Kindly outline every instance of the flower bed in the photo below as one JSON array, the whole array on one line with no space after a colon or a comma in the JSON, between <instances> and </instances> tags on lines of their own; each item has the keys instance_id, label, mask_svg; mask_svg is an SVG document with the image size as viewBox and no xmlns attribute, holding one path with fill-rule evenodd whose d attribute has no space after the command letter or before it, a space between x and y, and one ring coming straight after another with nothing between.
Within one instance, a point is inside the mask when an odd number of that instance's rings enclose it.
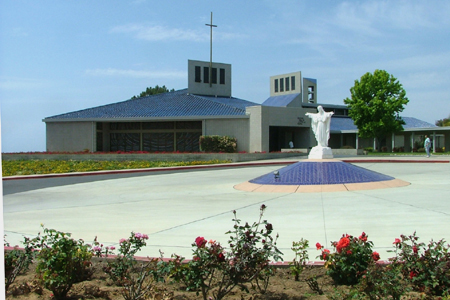
<instances>
[{"instance_id":1,"label":"flower bed","mask_svg":"<svg viewBox=\"0 0 450 300\"><path fill-rule=\"evenodd\" d=\"M75 299L86 298L109 299L215 299L322 299L326 296L331 299L450 299L450 247L444 240L421 243L415 233L409 236L402 235L393 241L393 257L387 265L377 263L380 255L372 250L373 244L364 232L358 237L345 234L337 241L331 243L333 252L317 242L318 258L325 261L325 268L308 266L308 241L302 239L298 242L293 242L293 261L289 263L290 268L276 268L270 262L283 260L282 256L289 257L287 253L281 253L276 246L278 235L274 235L274 226L262 217L267 206L261 205L259 219L251 224L239 220L234 210L233 227L227 233L230 239L224 244L198 236L192 244L192 257L188 260L175 254L169 260L162 257L137 260L136 255L149 238L146 234L131 232L130 236L120 240L118 248L105 246L95 239L92 244L87 244L82 240L73 240L69 234L43 227L43 233L32 239L24 238L25 251L13 250L5 254L6 285L8 298L39 299L45 298L64 299L68 297ZM31 272L18 276L26 270L31 261L35 262Z\"/></svg>"}]
</instances>

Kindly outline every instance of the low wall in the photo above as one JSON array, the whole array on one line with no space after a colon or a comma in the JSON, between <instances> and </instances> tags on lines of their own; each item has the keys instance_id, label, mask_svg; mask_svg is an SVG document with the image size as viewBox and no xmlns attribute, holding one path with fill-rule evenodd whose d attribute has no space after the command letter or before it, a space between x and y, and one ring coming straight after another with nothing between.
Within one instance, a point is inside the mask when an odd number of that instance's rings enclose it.
<instances>
[{"instance_id":1,"label":"low wall","mask_svg":"<svg viewBox=\"0 0 450 300\"><path fill-rule=\"evenodd\" d=\"M302 156L306 156L306 153L291 152L287 153L281 153L276 153L182 153L134 154L114 154L96 154L92 153L80 154L44 154L38 153L34 154L10 153L2 154L2 160L6 161L13 160L71 160L84 161L88 160L99 161L137 161L141 160L156 161L197 161L220 160L230 160L233 162L241 162L261 160L286 158Z\"/></svg>"},{"instance_id":2,"label":"low wall","mask_svg":"<svg viewBox=\"0 0 450 300\"><path fill-rule=\"evenodd\" d=\"M334 156L350 156L363 155L364 153L363 149L332 149L332 152Z\"/></svg>"},{"instance_id":3,"label":"low wall","mask_svg":"<svg viewBox=\"0 0 450 300\"><path fill-rule=\"evenodd\" d=\"M332 152L334 156L350 156L363 155L364 153L363 149L332 149ZM287 148L289 149L281 149L282 154L283 153L286 153L298 151L306 153L309 152L308 149L299 149L297 148L291 149Z\"/></svg>"}]
</instances>

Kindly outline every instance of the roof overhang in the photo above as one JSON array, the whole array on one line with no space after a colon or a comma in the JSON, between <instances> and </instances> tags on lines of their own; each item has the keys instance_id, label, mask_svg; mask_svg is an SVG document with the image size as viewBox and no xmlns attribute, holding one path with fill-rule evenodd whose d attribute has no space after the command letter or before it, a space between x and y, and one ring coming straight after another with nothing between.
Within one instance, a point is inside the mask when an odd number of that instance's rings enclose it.
<instances>
[{"instance_id":1,"label":"roof overhang","mask_svg":"<svg viewBox=\"0 0 450 300\"><path fill-rule=\"evenodd\" d=\"M450 126L446 126L448 127L423 127L407 128L402 131L403 132L436 132L449 131L450 133ZM332 131L332 133L356 133L359 131L357 130L343 130L339 131L335 130L337 131Z\"/></svg>"},{"instance_id":2,"label":"roof overhang","mask_svg":"<svg viewBox=\"0 0 450 300\"><path fill-rule=\"evenodd\" d=\"M56 119L43 119L42 121L46 123L74 122L136 122L140 121L142 122L146 121L150 122L159 121L180 121L201 120L224 119L249 119L249 115L228 115L222 116L190 116L168 117L147 117L125 118L78 118Z\"/></svg>"}]
</instances>

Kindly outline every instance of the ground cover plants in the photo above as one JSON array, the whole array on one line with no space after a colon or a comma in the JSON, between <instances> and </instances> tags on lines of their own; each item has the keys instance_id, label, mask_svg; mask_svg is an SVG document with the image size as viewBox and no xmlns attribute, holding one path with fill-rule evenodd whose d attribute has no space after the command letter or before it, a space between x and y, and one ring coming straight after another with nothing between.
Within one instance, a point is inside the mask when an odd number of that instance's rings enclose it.
<instances>
[{"instance_id":1,"label":"ground cover plants","mask_svg":"<svg viewBox=\"0 0 450 300\"><path fill-rule=\"evenodd\" d=\"M191 161L190 162L184 161L98 161L54 160L2 160L2 175L4 176L26 175L45 174L79 172L85 172L107 170L139 169L144 168L168 167L183 166L204 165L213 164L228 163L231 161L225 160Z\"/></svg>"},{"instance_id":2,"label":"ground cover plants","mask_svg":"<svg viewBox=\"0 0 450 300\"><path fill-rule=\"evenodd\" d=\"M215 300L224 299L254 300L309 299L439 299L450 300L450 247L444 240L432 241L427 244L420 242L416 232L409 236L402 235L393 241L392 257L389 264L380 264L379 257L366 233L355 236L345 233L338 240L331 243L331 249L316 242L316 248L319 252L318 258L324 262L324 266L312 267L308 262L308 241L303 239L293 244L291 253L281 253L276 246L278 235L274 235L274 226L263 218L267 206L261 205L258 220L252 223L241 221L234 210L233 227L227 232L228 240L226 244L200 236L193 238L192 257L186 258L173 254L169 260L163 257L137 260L136 255L145 246L149 238L146 234L131 232L130 236L120 240L117 247L104 245L95 238L91 244L71 238L70 234L43 227L43 233L33 239L24 239L25 251L20 252L17 248L5 253L7 299L124 299L128 300L147 299L172 300L191 299ZM277 268L271 263L283 260L282 256L294 258L282 268ZM29 274L25 271L32 261ZM15 278L9 276L17 269Z\"/></svg>"}]
</instances>

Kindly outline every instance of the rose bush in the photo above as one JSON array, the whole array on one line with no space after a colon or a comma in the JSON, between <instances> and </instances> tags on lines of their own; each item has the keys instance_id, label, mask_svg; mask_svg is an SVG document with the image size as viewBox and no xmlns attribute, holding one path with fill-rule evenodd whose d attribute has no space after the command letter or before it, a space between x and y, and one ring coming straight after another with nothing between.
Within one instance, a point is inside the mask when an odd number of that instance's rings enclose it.
<instances>
[{"instance_id":1,"label":"rose bush","mask_svg":"<svg viewBox=\"0 0 450 300\"><path fill-rule=\"evenodd\" d=\"M332 253L318 242L315 247L323 252L317 257L326 262L325 263L325 267L327 268L327 274L330 275L337 284L345 284L349 285L356 284L366 272L369 265L370 264L381 259L378 253L372 251L373 243L368 241L368 237L364 231L359 237L354 237L350 235L346 234L341 237L339 241L330 243L335 249L335 253Z\"/></svg>"},{"instance_id":2,"label":"rose bush","mask_svg":"<svg viewBox=\"0 0 450 300\"><path fill-rule=\"evenodd\" d=\"M203 299L222 299L237 286L248 291L246 283L254 284L262 293L266 289L271 275L273 275L273 270L269 263L272 260L282 260L281 253L276 246L276 238L272 238L273 225L262 219L266 205L261 205L259 220L251 225L247 223L240 225L242 221L236 218L236 211L233 211L234 217L234 223L233 230L226 232L230 235L227 250L218 242L212 240L208 241L203 237L197 237L192 245L193 249L193 258L185 265L181 264L182 258L175 254L175 260L171 261L172 266L171 277L175 280L185 282L188 290L193 290L202 295Z\"/></svg>"},{"instance_id":3,"label":"rose bush","mask_svg":"<svg viewBox=\"0 0 450 300\"><path fill-rule=\"evenodd\" d=\"M409 236L401 235L400 239L396 238L394 242L395 252L396 256L391 259L393 265L398 267L401 271L403 275L412 285L418 291L440 296L445 295L450 296L450 245L446 244L444 239L437 241L431 240L428 245L419 241L419 237L416 236L416 232Z\"/></svg>"}]
</instances>

